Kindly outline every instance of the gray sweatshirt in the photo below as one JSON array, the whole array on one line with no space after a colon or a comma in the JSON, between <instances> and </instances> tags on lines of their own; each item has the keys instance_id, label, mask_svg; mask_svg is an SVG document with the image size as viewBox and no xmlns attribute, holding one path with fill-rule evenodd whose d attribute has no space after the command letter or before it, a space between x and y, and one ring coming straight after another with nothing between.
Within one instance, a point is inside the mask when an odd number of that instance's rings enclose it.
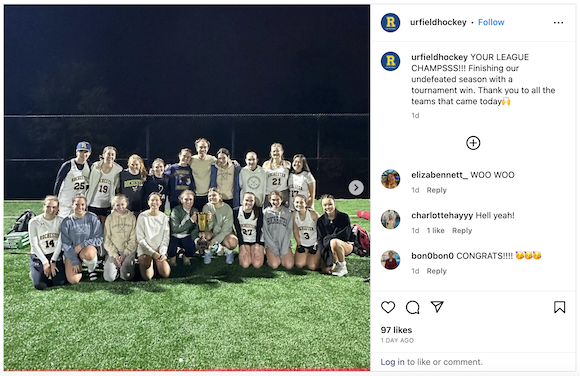
<instances>
[{"instance_id":1,"label":"gray sweatshirt","mask_svg":"<svg viewBox=\"0 0 580 376\"><path fill-rule=\"evenodd\" d=\"M266 208L263 212L263 227L262 231L264 238L264 246L276 254L285 254L285 251L291 246L291 236L293 227L292 214L287 207L282 206L277 212L271 207Z\"/></svg>"},{"instance_id":2,"label":"gray sweatshirt","mask_svg":"<svg viewBox=\"0 0 580 376\"><path fill-rule=\"evenodd\" d=\"M73 214L69 215L62 221L61 228L62 247L66 258L70 260L73 266L80 265L81 261L75 251L75 247L80 244L82 248L91 245L98 249L103 244L103 232L101 224L96 215L90 212L86 212L82 218L78 218Z\"/></svg>"},{"instance_id":3,"label":"gray sweatshirt","mask_svg":"<svg viewBox=\"0 0 580 376\"><path fill-rule=\"evenodd\" d=\"M212 221L208 221L206 229L214 233L213 239L211 240L212 244L220 244L226 236L233 233L233 225L234 225L232 208L228 204L224 203L220 208L216 208L211 202L204 205L202 212L206 213L211 212L212 214Z\"/></svg>"}]
</instances>

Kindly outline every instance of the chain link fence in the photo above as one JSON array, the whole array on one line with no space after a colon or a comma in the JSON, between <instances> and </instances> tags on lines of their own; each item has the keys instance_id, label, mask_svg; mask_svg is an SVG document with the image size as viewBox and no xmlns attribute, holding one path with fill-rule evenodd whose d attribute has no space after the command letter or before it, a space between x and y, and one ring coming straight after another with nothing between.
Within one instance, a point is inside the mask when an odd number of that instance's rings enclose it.
<instances>
[{"instance_id":1,"label":"chain link fence","mask_svg":"<svg viewBox=\"0 0 580 376\"><path fill-rule=\"evenodd\" d=\"M284 147L284 158L290 160L294 154L304 154L317 181L317 197L324 193L330 193L339 198L353 198L348 189L348 184L353 180L361 180L368 188L370 168L370 126L368 113L332 114L136 114L114 115L5 115L5 200L18 199L40 199L52 192L57 171L64 161L74 157L76 143L82 140L90 141L93 148L90 160L95 162L105 146L112 145L118 149L117 162L125 168L130 154L139 154L148 166L158 157L163 158L166 163L175 163L180 150L186 146L194 150L194 141L202 136L210 141L210 154L214 155L219 148L224 147L230 150L232 157L244 165L245 154L249 151L256 151L261 165L269 157L270 145L279 141ZM367 188L358 198L369 198L369 192Z\"/></svg>"}]
</instances>

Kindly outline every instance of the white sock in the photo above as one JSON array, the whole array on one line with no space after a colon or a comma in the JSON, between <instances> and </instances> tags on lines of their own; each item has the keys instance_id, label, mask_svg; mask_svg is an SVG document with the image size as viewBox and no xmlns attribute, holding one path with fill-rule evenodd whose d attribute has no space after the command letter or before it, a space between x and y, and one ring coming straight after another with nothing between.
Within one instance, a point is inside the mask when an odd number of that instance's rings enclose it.
<instances>
[{"instance_id":1,"label":"white sock","mask_svg":"<svg viewBox=\"0 0 580 376\"><path fill-rule=\"evenodd\" d=\"M233 251L234 250L226 249L225 252L225 254L231 254Z\"/></svg>"},{"instance_id":2,"label":"white sock","mask_svg":"<svg viewBox=\"0 0 580 376\"><path fill-rule=\"evenodd\" d=\"M98 260L96 256L91 260L84 260L84 264L87 266L89 274L90 273L95 271L97 263Z\"/></svg>"}]
</instances>

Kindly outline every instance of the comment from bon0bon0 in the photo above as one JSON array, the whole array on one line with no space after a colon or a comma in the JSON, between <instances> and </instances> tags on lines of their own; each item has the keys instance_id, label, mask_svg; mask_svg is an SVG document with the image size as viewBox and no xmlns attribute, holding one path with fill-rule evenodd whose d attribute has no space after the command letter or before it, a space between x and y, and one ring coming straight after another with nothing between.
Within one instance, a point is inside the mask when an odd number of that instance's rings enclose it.
<instances>
[{"instance_id":1,"label":"comment from bon0bon0","mask_svg":"<svg viewBox=\"0 0 580 376\"><path fill-rule=\"evenodd\" d=\"M539 372L576 371L576 231L575 197L576 153L576 4L456 4L422 5L372 4L371 9L371 226L373 249L371 256L371 371L426 372Z\"/></svg>"}]
</instances>

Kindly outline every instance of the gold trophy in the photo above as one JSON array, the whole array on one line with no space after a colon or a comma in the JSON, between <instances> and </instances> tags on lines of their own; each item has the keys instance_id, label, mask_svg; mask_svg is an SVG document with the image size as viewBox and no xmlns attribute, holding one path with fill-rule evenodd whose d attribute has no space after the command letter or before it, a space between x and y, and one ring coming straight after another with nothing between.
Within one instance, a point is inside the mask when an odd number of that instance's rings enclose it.
<instances>
[{"instance_id":1,"label":"gold trophy","mask_svg":"<svg viewBox=\"0 0 580 376\"><path fill-rule=\"evenodd\" d=\"M207 222L207 213L203 213L199 212L198 214L197 212L197 220L200 232L200 236L196 244L197 251L199 255L203 255L204 253L209 247L208 241L205 239L205 235L204 232L206 228Z\"/></svg>"},{"instance_id":2,"label":"gold trophy","mask_svg":"<svg viewBox=\"0 0 580 376\"><path fill-rule=\"evenodd\" d=\"M199 230L201 231L205 231L207 223L207 213L201 213L201 212L197 214L197 215Z\"/></svg>"}]
</instances>

